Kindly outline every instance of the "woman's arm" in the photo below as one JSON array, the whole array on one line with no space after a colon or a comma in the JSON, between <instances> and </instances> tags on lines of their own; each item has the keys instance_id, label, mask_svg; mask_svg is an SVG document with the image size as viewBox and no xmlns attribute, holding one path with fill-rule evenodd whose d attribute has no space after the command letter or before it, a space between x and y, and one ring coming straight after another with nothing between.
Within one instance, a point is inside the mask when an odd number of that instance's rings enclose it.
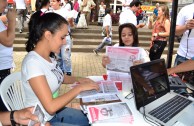
<instances>
[{"instance_id":1,"label":"woman's arm","mask_svg":"<svg viewBox=\"0 0 194 126\"><path fill-rule=\"evenodd\" d=\"M165 32L161 32L157 33L158 35L159 36L164 37L168 37L170 33L170 22L171 21L167 20L165 22L164 28L165 26Z\"/></svg>"},{"instance_id":2,"label":"woman's arm","mask_svg":"<svg viewBox=\"0 0 194 126\"><path fill-rule=\"evenodd\" d=\"M87 82L83 84L82 83L72 89L66 93L56 98L54 98L52 97L52 93L50 87L49 87L45 76L43 75L41 76L35 77L30 79L29 82L32 89L36 95L47 112L52 115L62 108L64 107L72 100L81 92L87 90L91 90L93 89L98 90L99 88L97 84L95 83L89 83Z\"/></svg>"},{"instance_id":3,"label":"woman's arm","mask_svg":"<svg viewBox=\"0 0 194 126\"><path fill-rule=\"evenodd\" d=\"M13 45L13 42L15 37L15 33L16 17L16 10L14 9L9 9L7 14L8 24L7 30L0 32L0 43L5 46L10 47L14 46Z\"/></svg>"}]
</instances>

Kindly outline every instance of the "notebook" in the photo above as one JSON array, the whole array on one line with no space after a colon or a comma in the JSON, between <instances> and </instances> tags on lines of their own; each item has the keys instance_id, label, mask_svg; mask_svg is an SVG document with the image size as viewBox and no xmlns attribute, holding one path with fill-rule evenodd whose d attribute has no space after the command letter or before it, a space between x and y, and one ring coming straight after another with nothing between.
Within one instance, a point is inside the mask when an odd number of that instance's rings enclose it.
<instances>
[{"instance_id":1,"label":"notebook","mask_svg":"<svg viewBox=\"0 0 194 126\"><path fill-rule=\"evenodd\" d=\"M136 107L143 115L147 117L153 121L166 126L170 126L176 123L176 122L180 122L188 126L193 125L194 125L194 120L191 118L194 117L194 102L184 97L177 94L172 91L170 91L169 81L164 59L158 59L160 60L156 60L138 65L130 67L133 87Z\"/></svg>"}]
</instances>

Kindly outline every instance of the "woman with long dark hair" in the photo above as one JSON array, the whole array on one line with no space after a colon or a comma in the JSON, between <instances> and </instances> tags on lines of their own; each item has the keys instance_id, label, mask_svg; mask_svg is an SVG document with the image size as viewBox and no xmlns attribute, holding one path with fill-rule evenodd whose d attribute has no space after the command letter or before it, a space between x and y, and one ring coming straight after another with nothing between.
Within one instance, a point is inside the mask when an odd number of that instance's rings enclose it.
<instances>
[{"instance_id":1,"label":"woman with long dark hair","mask_svg":"<svg viewBox=\"0 0 194 126\"><path fill-rule=\"evenodd\" d=\"M152 20L149 20L148 28L151 29L153 28L152 32L151 45L149 56L151 61L153 60L160 59L161 56L167 44L167 37L169 36L170 32L170 26L169 11L168 7L165 5L163 5L158 8L158 15L156 20L153 24Z\"/></svg>"}]
</instances>

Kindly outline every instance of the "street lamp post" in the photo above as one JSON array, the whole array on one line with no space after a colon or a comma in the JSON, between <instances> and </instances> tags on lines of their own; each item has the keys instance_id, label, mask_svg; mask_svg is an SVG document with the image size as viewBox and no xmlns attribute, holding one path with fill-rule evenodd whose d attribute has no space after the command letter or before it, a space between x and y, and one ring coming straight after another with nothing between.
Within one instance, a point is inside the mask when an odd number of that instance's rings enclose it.
<instances>
[{"instance_id":1,"label":"street lamp post","mask_svg":"<svg viewBox=\"0 0 194 126\"><path fill-rule=\"evenodd\" d=\"M173 0L172 7L172 13L171 22L170 31L169 44L168 48L167 63L167 68L170 68L171 67L172 59L174 45L174 41L176 25L177 10L178 6L178 0Z\"/></svg>"}]
</instances>

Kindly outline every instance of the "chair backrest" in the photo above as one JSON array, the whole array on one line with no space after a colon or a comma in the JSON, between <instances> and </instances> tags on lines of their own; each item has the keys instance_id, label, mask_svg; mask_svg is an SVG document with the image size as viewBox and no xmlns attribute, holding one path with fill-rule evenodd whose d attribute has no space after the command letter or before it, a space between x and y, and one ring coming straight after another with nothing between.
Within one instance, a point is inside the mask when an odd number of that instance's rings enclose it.
<instances>
[{"instance_id":1,"label":"chair backrest","mask_svg":"<svg viewBox=\"0 0 194 126\"><path fill-rule=\"evenodd\" d=\"M0 86L0 91L1 97L6 107L9 111L15 110L19 110L24 108L24 96L25 98L24 92L22 86L21 76L21 72L17 72L13 73L6 77L2 82Z\"/></svg>"}]
</instances>

